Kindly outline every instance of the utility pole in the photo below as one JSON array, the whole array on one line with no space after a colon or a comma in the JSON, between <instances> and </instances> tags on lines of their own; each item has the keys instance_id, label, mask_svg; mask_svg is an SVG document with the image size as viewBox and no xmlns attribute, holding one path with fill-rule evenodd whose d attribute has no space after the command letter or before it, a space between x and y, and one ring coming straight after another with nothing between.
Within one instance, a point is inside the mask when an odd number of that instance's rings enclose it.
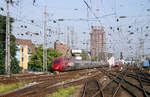
<instances>
[{"instance_id":1,"label":"utility pole","mask_svg":"<svg viewBox=\"0 0 150 97\"><path fill-rule=\"evenodd\" d=\"M123 54L124 53L120 52L120 60L124 59L123 58Z\"/></svg>"},{"instance_id":2,"label":"utility pole","mask_svg":"<svg viewBox=\"0 0 150 97\"><path fill-rule=\"evenodd\" d=\"M141 62L144 58L144 40L142 39L140 39L140 60Z\"/></svg>"},{"instance_id":3,"label":"utility pole","mask_svg":"<svg viewBox=\"0 0 150 97\"><path fill-rule=\"evenodd\" d=\"M44 28L43 26L44 30L43 28L44 33L44 37L43 48L43 72L47 71L47 29L46 25L47 27L46 17L47 13L46 12L46 6L44 9Z\"/></svg>"},{"instance_id":4,"label":"utility pole","mask_svg":"<svg viewBox=\"0 0 150 97\"><path fill-rule=\"evenodd\" d=\"M60 43L61 39L61 35L60 37L61 33L60 35L61 32L61 29L59 23L58 26L58 40Z\"/></svg>"},{"instance_id":5,"label":"utility pole","mask_svg":"<svg viewBox=\"0 0 150 97\"><path fill-rule=\"evenodd\" d=\"M96 9L98 15L99 7L99 0L96 0Z\"/></svg>"},{"instance_id":6,"label":"utility pole","mask_svg":"<svg viewBox=\"0 0 150 97\"><path fill-rule=\"evenodd\" d=\"M69 26L67 26L67 45L69 48L70 45L70 43L69 38L70 40L69 35Z\"/></svg>"},{"instance_id":7,"label":"utility pole","mask_svg":"<svg viewBox=\"0 0 150 97\"><path fill-rule=\"evenodd\" d=\"M87 53L86 60L88 60L88 44L89 44L87 39L86 44Z\"/></svg>"},{"instance_id":8,"label":"utility pole","mask_svg":"<svg viewBox=\"0 0 150 97\"><path fill-rule=\"evenodd\" d=\"M74 47L74 28L72 26L71 35L71 46L73 50Z\"/></svg>"},{"instance_id":9,"label":"utility pole","mask_svg":"<svg viewBox=\"0 0 150 97\"><path fill-rule=\"evenodd\" d=\"M5 70L6 74L10 74L10 69L11 65L10 62L11 64L10 55L10 22L9 11L9 7L10 1L8 0L6 0L7 7L7 11L6 22L6 37L5 46L6 44L5 53Z\"/></svg>"},{"instance_id":10,"label":"utility pole","mask_svg":"<svg viewBox=\"0 0 150 97\"><path fill-rule=\"evenodd\" d=\"M69 34L69 26L67 26L67 44L68 48L66 56L66 58L70 58L70 50L71 52L70 46L70 42L69 38L70 40L69 36L70 32Z\"/></svg>"}]
</instances>

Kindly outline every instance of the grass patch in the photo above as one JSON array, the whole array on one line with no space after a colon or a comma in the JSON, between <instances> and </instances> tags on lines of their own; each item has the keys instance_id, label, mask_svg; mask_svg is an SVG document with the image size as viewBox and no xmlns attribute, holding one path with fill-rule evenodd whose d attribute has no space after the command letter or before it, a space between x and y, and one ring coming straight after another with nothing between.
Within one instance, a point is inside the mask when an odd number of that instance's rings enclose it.
<instances>
[{"instance_id":1,"label":"grass patch","mask_svg":"<svg viewBox=\"0 0 150 97\"><path fill-rule=\"evenodd\" d=\"M24 82L19 82L11 84L6 84L8 85L4 84L1 84L0 82L0 93L9 92L7 91L13 90L20 87L25 86L25 84L30 83L28 82L22 81Z\"/></svg>"},{"instance_id":2,"label":"grass patch","mask_svg":"<svg viewBox=\"0 0 150 97\"><path fill-rule=\"evenodd\" d=\"M55 75L57 75L57 72L55 71L52 73Z\"/></svg>"},{"instance_id":3,"label":"grass patch","mask_svg":"<svg viewBox=\"0 0 150 97\"><path fill-rule=\"evenodd\" d=\"M78 74L74 76L74 79L79 79L80 77L80 75Z\"/></svg>"},{"instance_id":4,"label":"grass patch","mask_svg":"<svg viewBox=\"0 0 150 97\"><path fill-rule=\"evenodd\" d=\"M58 92L54 93L51 95L49 94L45 96L48 97L68 97L74 93L77 88L77 86L73 86L66 88L62 88L58 89Z\"/></svg>"},{"instance_id":5,"label":"grass patch","mask_svg":"<svg viewBox=\"0 0 150 97\"><path fill-rule=\"evenodd\" d=\"M147 70L150 71L150 66L148 66Z\"/></svg>"}]
</instances>

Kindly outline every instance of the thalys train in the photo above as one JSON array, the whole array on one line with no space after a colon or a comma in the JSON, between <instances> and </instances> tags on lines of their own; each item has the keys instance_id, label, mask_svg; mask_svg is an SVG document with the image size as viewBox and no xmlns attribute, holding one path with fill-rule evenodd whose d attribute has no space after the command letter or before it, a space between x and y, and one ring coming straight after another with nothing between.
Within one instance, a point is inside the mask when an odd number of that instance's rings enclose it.
<instances>
[{"instance_id":1,"label":"thalys train","mask_svg":"<svg viewBox=\"0 0 150 97\"><path fill-rule=\"evenodd\" d=\"M102 63L98 62L86 61L77 60L73 59L68 59L60 57L58 58L56 58L54 59L52 67L54 71L60 71L58 72L67 71L75 70L84 69L97 68L104 67L108 67L109 65L109 63L107 62L100 62Z\"/></svg>"}]
</instances>

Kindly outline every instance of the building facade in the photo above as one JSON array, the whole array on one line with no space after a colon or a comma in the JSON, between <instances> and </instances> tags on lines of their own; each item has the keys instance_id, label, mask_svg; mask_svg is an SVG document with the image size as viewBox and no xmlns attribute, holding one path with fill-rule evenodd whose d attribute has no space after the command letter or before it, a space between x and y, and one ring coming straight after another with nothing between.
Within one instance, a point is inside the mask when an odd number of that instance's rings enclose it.
<instances>
[{"instance_id":1,"label":"building facade","mask_svg":"<svg viewBox=\"0 0 150 97\"><path fill-rule=\"evenodd\" d=\"M72 58L78 60L82 60L81 54L82 52L82 50L78 49L72 49Z\"/></svg>"},{"instance_id":2,"label":"building facade","mask_svg":"<svg viewBox=\"0 0 150 97\"><path fill-rule=\"evenodd\" d=\"M33 45L31 40L16 39L16 42L15 42L18 48L17 52L16 53L16 58L18 59L20 67L22 67L23 71L28 69L28 63L30 60L31 55L36 52L35 51L34 45Z\"/></svg>"},{"instance_id":3,"label":"building facade","mask_svg":"<svg viewBox=\"0 0 150 97\"><path fill-rule=\"evenodd\" d=\"M92 26L91 41L91 48L90 46L91 52L91 58L93 59L98 58L102 58L102 60L105 55L106 49L106 35L104 29L104 27L102 26Z\"/></svg>"},{"instance_id":4,"label":"building facade","mask_svg":"<svg viewBox=\"0 0 150 97\"><path fill-rule=\"evenodd\" d=\"M71 52L70 48L66 45L62 43L61 43L58 41L56 41L54 45L54 49L58 51L62 54L63 57L71 58L72 56L71 57Z\"/></svg>"}]
</instances>

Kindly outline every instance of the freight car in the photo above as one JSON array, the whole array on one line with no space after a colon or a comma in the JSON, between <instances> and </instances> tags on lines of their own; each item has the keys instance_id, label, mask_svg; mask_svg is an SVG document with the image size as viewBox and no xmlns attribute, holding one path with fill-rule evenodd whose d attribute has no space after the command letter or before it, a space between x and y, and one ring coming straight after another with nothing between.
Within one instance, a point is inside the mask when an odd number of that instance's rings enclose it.
<instances>
[{"instance_id":1,"label":"freight car","mask_svg":"<svg viewBox=\"0 0 150 97\"><path fill-rule=\"evenodd\" d=\"M60 71L58 72L65 71L76 70L83 69L94 68L105 67L109 66L109 63L108 62L104 62L102 63L98 62L84 61L71 59L67 59L60 57L61 58L56 58L53 62L53 63L52 67L54 71Z\"/></svg>"}]
</instances>

